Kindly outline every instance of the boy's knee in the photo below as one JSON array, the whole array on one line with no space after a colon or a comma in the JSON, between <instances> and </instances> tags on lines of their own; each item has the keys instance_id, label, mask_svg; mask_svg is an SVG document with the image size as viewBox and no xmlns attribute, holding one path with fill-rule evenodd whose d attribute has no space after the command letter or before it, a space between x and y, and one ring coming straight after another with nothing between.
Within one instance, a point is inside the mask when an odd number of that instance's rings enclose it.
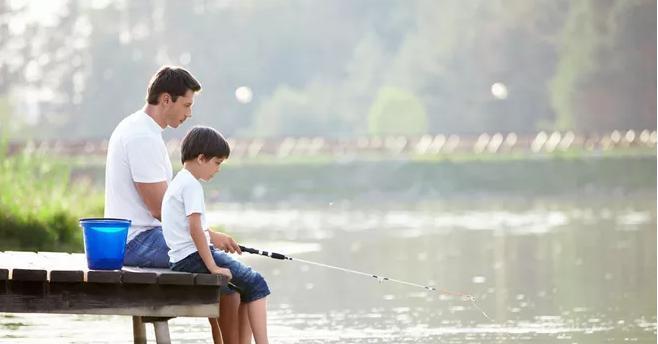
<instances>
[{"instance_id":1,"label":"boy's knee","mask_svg":"<svg viewBox=\"0 0 658 344\"><path fill-rule=\"evenodd\" d=\"M252 270L249 277L249 281L247 282L248 288L247 292L243 295L241 295L243 302L249 302L257 300L265 297L270 294L269 288L264 278L261 274L257 272Z\"/></svg>"},{"instance_id":2,"label":"boy's knee","mask_svg":"<svg viewBox=\"0 0 658 344\"><path fill-rule=\"evenodd\" d=\"M258 272L252 270L250 278L250 284L258 288L263 288L268 289L268 287L267 283L262 275Z\"/></svg>"}]
</instances>

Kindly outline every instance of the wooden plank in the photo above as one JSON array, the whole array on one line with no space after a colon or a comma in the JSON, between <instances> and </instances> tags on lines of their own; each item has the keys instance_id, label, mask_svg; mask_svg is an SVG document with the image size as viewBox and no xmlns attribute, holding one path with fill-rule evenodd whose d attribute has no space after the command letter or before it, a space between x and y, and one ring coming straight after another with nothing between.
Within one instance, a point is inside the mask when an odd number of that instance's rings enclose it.
<instances>
[{"instance_id":1,"label":"wooden plank","mask_svg":"<svg viewBox=\"0 0 658 344\"><path fill-rule=\"evenodd\" d=\"M73 283L84 282L84 271L78 270L79 271L67 270L53 270L49 272L49 281L54 282L64 282Z\"/></svg>"},{"instance_id":2,"label":"wooden plank","mask_svg":"<svg viewBox=\"0 0 658 344\"><path fill-rule=\"evenodd\" d=\"M158 283L164 285L194 285L194 274L188 273L168 272L170 273L163 273L158 276Z\"/></svg>"},{"instance_id":3,"label":"wooden plank","mask_svg":"<svg viewBox=\"0 0 658 344\"><path fill-rule=\"evenodd\" d=\"M2 260L2 265L9 266L9 273L7 277L19 281L44 281L43 273L46 272L45 280L51 280L52 269L55 271L55 281L80 282L84 266L80 266L79 259L74 259L72 254L61 252L38 252L8 251L0 253L0 260Z\"/></svg>"},{"instance_id":4,"label":"wooden plank","mask_svg":"<svg viewBox=\"0 0 658 344\"><path fill-rule=\"evenodd\" d=\"M40 269L30 269L19 268L15 269L12 269L10 277L12 280L21 281L43 282L47 281L47 271Z\"/></svg>"},{"instance_id":5,"label":"wooden plank","mask_svg":"<svg viewBox=\"0 0 658 344\"><path fill-rule=\"evenodd\" d=\"M73 253L74 254L63 252L38 252L38 257L47 264L44 268L51 270L82 270L80 271L88 270L85 254Z\"/></svg>"},{"instance_id":6,"label":"wooden plank","mask_svg":"<svg viewBox=\"0 0 658 344\"><path fill-rule=\"evenodd\" d=\"M0 268L0 281L4 280L8 280L9 276L9 270L5 268Z\"/></svg>"},{"instance_id":7,"label":"wooden plank","mask_svg":"<svg viewBox=\"0 0 658 344\"><path fill-rule=\"evenodd\" d=\"M35 307L39 307L40 301L38 300L42 298L47 294L48 286L47 282L12 280L7 280L9 281L3 282L5 291L0 297L8 297L11 295L18 295L19 297L24 299L28 308Z\"/></svg>"},{"instance_id":8,"label":"wooden plank","mask_svg":"<svg viewBox=\"0 0 658 344\"><path fill-rule=\"evenodd\" d=\"M190 285L218 286L224 284L223 278L205 274L193 274L181 272L175 272L168 269L162 269L131 267L124 267L122 271L88 270L86 263L86 256L80 253L52 252L33 252L12 251L0 253L0 266L4 266L0 272L0 280L12 278L12 270L17 270L19 280L34 281L44 281L43 271L46 271L46 279L55 282L65 282L74 283L81 282L81 274L82 280L92 283L105 283L114 284L118 283L139 284ZM6 269L6 277L4 275Z\"/></svg>"},{"instance_id":9,"label":"wooden plank","mask_svg":"<svg viewBox=\"0 0 658 344\"><path fill-rule=\"evenodd\" d=\"M113 284L117 284L121 283L122 272L117 270L110 270L106 271L102 270L89 270L86 275L86 281L90 283L100 283Z\"/></svg>"},{"instance_id":10,"label":"wooden plank","mask_svg":"<svg viewBox=\"0 0 658 344\"><path fill-rule=\"evenodd\" d=\"M183 272L173 271L169 269L161 268L148 268L129 266L124 266L123 271L138 272L149 272L156 273L157 277L157 283L165 285L195 285L195 275L191 273Z\"/></svg>"},{"instance_id":11,"label":"wooden plank","mask_svg":"<svg viewBox=\"0 0 658 344\"><path fill-rule=\"evenodd\" d=\"M69 262L70 262L76 266L83 270L88 269L86 255L83 253L72 253L68 255Z\"/></svg>"},{"instance_id":12,"label":"wooden plank","mask_svg":"<svg viewBox=\"0 0 658 344\"><path fill-rule=\"evenodd\" d=\"M136 276L139 274L144 274L145 276L149 276L148 279L150 284L157 283L158 275L163 272L170 272L171 270L164 268L147 268L132 266L124 266L122 269L124 276L131 275Z\"/></svg>"},{"instance_id":13,"label":"wooden plank","mask_svg":"<svg viewBox=\"0 0 658 344\"><path fill-rule=\"evenodd\" d=\"M59 282L78 283L84 281L84 271L87 270L86 262L73 254L62 252L38 252L37 254L40 262L48 271L48 281Z\"/></svg>"},{"instance_id":14,"label":"wooden plank","mask_svg":"<svg viewBox=\"0 0 658 344\"><path fill-rule=\"evenodd\" d=\"M167 272L171 272L173 271L167 268L149 268L133 266L123 266L122 271L139 272L152 272L158 274Z\"/></svg>"},{"instance_id":15,"label":"wooden plank","mask_svg":"<svg viewBox=\"0 0 658 344\"><path fill-rule=\"evenodd\" d=\"M53 283L14 281L10 280L2 283L8 284L7 293L0 293L0 312L35 313L101 314L133 315L148 316L209 316L216 313L212 308L218 309L219 287L201 286L169 286L142 284L69 283ZM207 307L200 313L197 307L201 305L212 305L210 314ZM166 309L173 310L169 313Z\"/></svg>"},{"instance_id":16,"label":"wooden plank","mask_svg":"<svg viewBox=\"0 0 658 344\"><path fill-rule=\"evenodd\" d=\"M195 284L205 286L221 286L226 285L228 281L227 277L222 275L212 274L203 274L199 273L195 275Z\"/></svg>"},{"instance_id":17,"label":"wooden plank","mask_svg":"<svg viewBox=\"0 0 658 344\"><path fill-rule=\"evenodd\" d=\"M38 259L36 252L24 251L4 251L0 257L0 264L4 267L12 269L15 268L27 269L38 268L42 268L36 262Z\"/></svg>"},{"instance_id":18,"label":"wooden plank","mask_svg":"<svg viewBox=\"0 0 658 344\"><path fill-rule=\"evenodd\" d=\"M153 272L142 272L126 271L122 271L122 282L130 284L157 284L158 280L157 274Z\"/></svg>"},{"instance_id":19,"label":"wooden plank","mask_svg":"<svg viewBox=\"0 0 658 344\"><path fill-rule=\"evenodd\" d=\"M150 306L125 308L118 307L114 308L75 309L75 310L68 309L52 310L42 310L38 313L63 314L82 314L105 315L145 316L160 317L203 317L214 318L219 317L219 311L218 302L213 302L215 303L187 305L161 306L154 307ZM22 313L16 311L14 313Z\"/></svg>"},{"instance_id":20,"label":"wooden plank","mask_svg":"<svg viewBox=\"0 0 658 344\"><path fill-rule=\"evenodd\" d=\"M8 269L8 274L7 279L9 280L14 279L26 281L44 281L47 279L47 274L46 269L43 269L40 265L35 262L38 258L36 252L8 251L0 253L0 267Z\"/></svg>"},{"instance_id":21,"label":"wooden plank","mask_svg":"<svg viewBox=\"0 0 658 344\"><path fill-rule=\"evenodd\" d=\"M145 316L140 320L144 323L150 323L163 321L167 321L172 319L174 317L157 317L149 316Z\"/></svg>"}]
</instances>

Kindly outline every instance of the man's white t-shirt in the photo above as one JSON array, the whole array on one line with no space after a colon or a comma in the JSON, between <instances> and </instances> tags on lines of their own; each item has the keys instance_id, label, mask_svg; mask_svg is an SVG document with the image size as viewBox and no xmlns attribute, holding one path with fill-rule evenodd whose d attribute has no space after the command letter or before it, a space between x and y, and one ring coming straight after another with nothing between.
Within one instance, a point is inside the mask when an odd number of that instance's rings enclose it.
<instances>
[{"instance_id":1,"label":"man's white t-shirt","mask_svg":"<svg viewBox=\"0 0 658 344\"><path fill-rule=\"evenodd\" d=\"M128 236L128 242L145 230L161 225L160 221L153 217L136 189L135 182L144 183L169 182L172 177L172 167L162 135L163 130L155 121L155 120L140 110L123 119L114 130L110 138L108 145L105 176L105 217L128 219L132 221Z\"/></svg>"},{"instance_id":2,"label":"man's white t-shirt","mask_svg":"<svg viewBox=\"0 0 658 344\"><path fill-rule=\"evenodd\" d=\"M205 206L203 189L199 181L187 170L183 168L176 175L168 187L163 198L162 211L162 225L164 237L167 245L170 249L168 253L170 258L170 262L173 263L180 261L197 250L190 233L189 227L188 216L198 212L201 216L201 225L206 238L206 242L210 245L210 240L205 215Z\"/></svg>"}]
</instances>

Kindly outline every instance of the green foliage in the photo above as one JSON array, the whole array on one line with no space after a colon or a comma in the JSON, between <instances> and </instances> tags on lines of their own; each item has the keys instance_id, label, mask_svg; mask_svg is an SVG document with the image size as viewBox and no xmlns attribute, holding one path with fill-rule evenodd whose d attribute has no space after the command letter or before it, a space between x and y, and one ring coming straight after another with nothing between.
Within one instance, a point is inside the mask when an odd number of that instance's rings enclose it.
<instances>
[{"instance_id":1,"label":"green foliage","mask_svg":"<svg viewBox=\"0 0 658 344\"><path fill-rule=\"evenodd\" d=\"M101 216L103 208L103 195L91 187L91 182L82 180L72 183L68 166L49 157L31 153L7 156L6 141L0 147L0 229L0 250L82 251L81 231L78 225L78 218L83 217Z\"/></svg>"},{"instance_id":2,"label":"green foliage","mask_svg":"<svg viewBox=\"0 0 658 344\"><path fill-rule=\"evenodd\" d=\"M247 163L240 165L229 164L223 169L220 177L212 180L206 187L208 197L213 201L220 197L222 202L279 202L283 199L293 202L330 202L341 200L352 202L390 202L448 199L452 197L467 198L476 195L496 194L517 197L527 197L567 195L584 195L588 193L621 194L627 195L637 192L652 192L656 187L656 156L648 154L632 156L578 154L574 152L571 156L548 156L539 159L536 155L522 155L482 156L477 154L437 157L432 160L410 159L354 160L337 163L334 158L323 161L288 161L282 160Z\"/></svg>"},{"instance_id":3,"label":"green foliage","mask_svg":"<svg viewBox=\"0 0 658 344\"><path fill-rule=\"evenodd\" d=\"M329 136L335 133L344 132L349 124L349 120L339 115L343 96L334 93L338 91L320 82L313 82L304 89L296 89L285 85L276 89L273 95L257 108L253 126L246 135L267 136L283 136L287 135L304 136Z\"/></svg>"},{"instance_id":4,"label":"green foliage","mask_svg":"<svg viewBox=\"0 0 658 344\"><path fill-rule=\"evenodd\" d=\"M368 126L370 135L384 135L391 134L414 135L425 134L427 131L427 114L425 109L418 97L407 91L393 87L382 87L370 109L368 116Z\"/></svg>"},{"instance_id":5,"label":"green foliage","mask_svg":"<svg viewBox=\"0 0 658 344\"><path fill-rule=\"evenodd\" d=\"M256 126L255 131L257 135L267 136L268 135L285 135L289 134L289 126L294 126L303 128L307 128L309 123L303 123L308 122L311 103L306 95L302 92L297 91L286 86L276 89L276 91L270 100L264 103L257 112L256 119Z\"/></svg>"},{"instance_id":6,"label":"green foliage","mask_svg":"<svg viewBox=\"0 0 658 344\"><path fill-rule=\"evenodd\" d=\"M187 67L198 77L204 89L195 102L193 121L219 128L227 135L266 136L295 135L351 136L364 135L368 129L368 111L382 86L391 84L414 93L427 111L427 131L434 133L531 132L540 129L572 129L602 132L614 127L645 129L655 127L656 0L504 0L252 1L236 1L221 5L214 1L181 2L172 0L132 3L75 1L58 2L52 23L27 20L25 30L10 30L0 37L0 50L12 60L1 65L0 96L8 98L12 107L9 120L4 118L0 99L0 125L9 126L23 138L107 138L115 124L142 105L147 80L160 64L179 64ZM0 8L0 14L10 18L28 18L34 4L25 1ZM245 105L235 100L234 91L243 84L254 91L253 101ZM510 95L503 101L492 96L490 87L499 81L507 86ZM171 131L171 135L181 137L185 131ZM24 42L44 42L29 46Z\"/></svg>"},{"instance_id":7,"label":"green foliage","mask_svg":"<svg viewBox=\"0 0 658 344\"><path fill-rule=\"evenodd\" d=\"M568 18L562 33L562 46L560 50L560 58L557 66L557 70L551 82L552 103L556 113L555 129L566 130L574 127L574 99L576 98L580 80L589 74L594 69L593 62L597 51L602 43L601 34L594 22L595 19L591 1L585 0L574 2L571 7Z\"/></svg>"},{"instance_id":8,"label":"green foliage","mask_svg":"<svg viewBox=\"0 0 658 344\"><path fill-rule=\"evenodd\" d=\"M617 129L635 129L655 127L656 97L656 65L655 60L656 38L656 3L652 0L620 1L581 0L571 2L567 21L563 29L556 71L550 83L551 99L556 115L555 128L561 130L568 129L602 131Z\"/></svg>"}]
</instances>

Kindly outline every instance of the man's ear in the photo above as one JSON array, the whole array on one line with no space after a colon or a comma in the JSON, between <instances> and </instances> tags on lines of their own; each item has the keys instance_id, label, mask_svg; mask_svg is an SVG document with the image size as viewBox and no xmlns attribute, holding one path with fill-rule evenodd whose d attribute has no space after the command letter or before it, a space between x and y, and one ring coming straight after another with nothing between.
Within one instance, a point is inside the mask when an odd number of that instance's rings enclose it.
<instances>
[{"instance_id":1,"label":"man's ear","mask_svg":"<svg viewBox=\"0 0 658 344\"><path fill-rule=\"evenodd\" d=\"M159 98L160 98L160 103L166 105L168 105L171 101L171 96L170 94L165 92L166 93L162 93Z\"/></svg>"}]
</instances>

